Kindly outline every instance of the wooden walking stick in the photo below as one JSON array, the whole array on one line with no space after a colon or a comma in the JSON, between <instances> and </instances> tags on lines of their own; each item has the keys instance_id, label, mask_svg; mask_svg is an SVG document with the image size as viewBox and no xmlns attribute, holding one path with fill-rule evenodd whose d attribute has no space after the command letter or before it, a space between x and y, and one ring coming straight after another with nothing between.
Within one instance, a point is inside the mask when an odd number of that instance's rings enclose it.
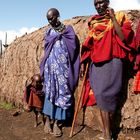
<instances>
[{"instance_id":1,"label":"wooden walking stick","mask_svg":"<svg viewBox=\"0 0 140 140\"><path fill-rule=\"evenodd\" d=\"M80 104L82 99L83 99L83 94L84 84L85 82L88 69L89 64L89 62L86 66L85 74L83 79L83 83L82 84L80 93L77 103L76 109L74 114L74 118L72 124L71 131L70 132L70 136L68 137L72 137L73 135L74 127L77 116L79 109Z\"/></svg>"}]
</instances>

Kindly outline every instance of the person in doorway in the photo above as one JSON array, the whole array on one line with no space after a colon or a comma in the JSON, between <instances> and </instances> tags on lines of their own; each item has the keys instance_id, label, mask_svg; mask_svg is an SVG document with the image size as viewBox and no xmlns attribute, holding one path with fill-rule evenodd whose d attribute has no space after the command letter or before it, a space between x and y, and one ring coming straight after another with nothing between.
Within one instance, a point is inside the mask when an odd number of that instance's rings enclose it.
<instances>
[{"instance_id":1,"label":"person in doorway","mask_svg":"<svg viewBox=\"0 0 140 140\"><path fill-rule=\"evenodd\" d=\"M44 80L44 84L45 100L44 104L43 111L46 116L46 121L44 129L45 132L48 133L54 134L56 136L62 136L62 131L59 126L63 122L68 119L72 115L71 108L73 106L74 100L74 94L78 81L79 74L80 60L79 52L80 48L79 41L76 35L72 26L70 25L64 25L60 20L60 15L59 11L55 8L52 8L48 10L47 15L47 19L50 25L50 29L49 27L45 34L44 56L41 62L40 67L40 73ZM53 122L51 126L50 122Z\"/></svg>"},{"instance_id":2,"label":"person in doorway","mask_svg":"<svg viewBox=\"0 0 140 140\"><path fill-rule=\"evenodd\" d=\"M116 109L117 103L118 105L119 94L121 90L122 85L123 59L128 59L132 60L131 50L135 49L134 33L131 27L131 22L123 12L114 12L113 8L109 7L110 0L94 0L94 4L96 11L97 9L98 14L92 16L88 23L89 31L87 37L84 42L82 46L81 55L81 66L80 75L84 75L83 74L85 70L85 65L90 62L89 69L89 75L90 85L93 91L96 101L98 107L100 111L102 134L97 138L101 139L110 140L112 139L112 125L113 115Z\"/></svg>"}]
</instances>

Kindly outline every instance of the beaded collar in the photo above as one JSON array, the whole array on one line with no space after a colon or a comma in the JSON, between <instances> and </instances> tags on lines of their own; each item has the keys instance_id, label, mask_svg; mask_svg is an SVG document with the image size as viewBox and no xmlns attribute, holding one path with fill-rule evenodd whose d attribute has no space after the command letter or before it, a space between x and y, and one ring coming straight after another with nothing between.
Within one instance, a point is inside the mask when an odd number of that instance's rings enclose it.
<instances>
[{"instance_id":1,"label":"beaded collar","mask_svg":"<svg viewBox=\"0 0 140 140\"><path fill-rule=\"evenodd\" d=\"M62 23L57 27L53 27L55 31L56 30L57 32L61 32L64 31L65 27L66 26Z\"/></svg>"}]
</instances>

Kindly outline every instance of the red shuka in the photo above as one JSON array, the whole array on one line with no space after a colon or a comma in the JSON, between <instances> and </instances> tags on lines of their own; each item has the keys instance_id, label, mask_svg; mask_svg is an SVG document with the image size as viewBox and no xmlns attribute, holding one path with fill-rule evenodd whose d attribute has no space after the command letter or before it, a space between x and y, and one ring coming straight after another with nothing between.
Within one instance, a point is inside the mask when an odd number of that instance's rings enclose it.
<instances>
[{"instance_id":1,"label":"red shuka","mask_svg":"<svg viewBox=\"0 0 140 140\"><path fill-rule=\"evenodd\" d=\"M96 15L92 17L91 18L88 23L89 31L87 38L86 37L85 41L82 46L81 55L81 63L87 60L88 59L95 63L101 62L113 59L113 58L128 59L131 61L133 60L133 56L131 54L131 50L132 48L135 49L135 43L134 32L131 27L131 22L123 12L117 12L115 15L117 20L120 25L125 37L125 43L123 43L116 33L115 28L114 30L113 24L110 18L106 16L102 16ZM89 89L90 85L86 87L85 91L85 95L87 95L87 91L91 91ZM88 96L84 96L87 97L87 98L83 100L87 100L90 102L92 101L88 99ZM95 102L94 99L92 102ZM85 103L85 101L82 102Z\"/></svg>"}]
</instances>

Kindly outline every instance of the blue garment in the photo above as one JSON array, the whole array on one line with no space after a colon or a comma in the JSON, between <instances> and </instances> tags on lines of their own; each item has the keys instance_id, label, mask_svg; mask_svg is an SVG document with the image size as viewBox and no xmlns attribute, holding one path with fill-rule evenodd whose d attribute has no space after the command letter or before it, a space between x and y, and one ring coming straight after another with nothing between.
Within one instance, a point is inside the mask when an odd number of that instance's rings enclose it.
<instances>
[{"instance_id":1,"label":"blue garment","mask_svg":"<svg viewBox=\"0 0 140 140\"><path fill-rule=\"evenodd\" d=\"M71 107L72 101L72 96L69 85L68 84L68 69L69 65L68 60L68 54L66 46L63 41L62 38L61 40L57 40L54 44L52 49L47 60L46 61L44 69L44 79L45 89L45 93L49 101L53 103L53 104L62 108L65 109L69 108L70 105ZM60 34L53 29L51 30L50 31L50 35L56 34Z\"/></svg>"},{"instance_id":2,"label":"blue garment","mask_svg":"<svg viewBox=\"0 0 140 140\"><path fill-rule=\"evenodd\" d=\"M45 99L44 108L43 109L43 113L50 117L50 119L61 120L65 120L71 117L72 114L70 108L68 109L63 109L59 107L54 105L47 99Z\"/></svg>"},{"instance_id":3,"label":"blue garment","mask_svg":"<svg viewBox=\"0 0 140 140\"><path fill-rule=\"evenodd\" d=\"M80 61L79 52L80 46L76 42L76 36L72 27L73 26L66 26L65 32L61 33L57 32L53 29L51 28L46 32L45 39L45 52L44 57L41 63L40 68L41 74L44 78L44 85L45 98L43 110L44 114L48 115L51 119L64 120L69 116L71 115L71 113L70 109L73 103L74 92L78 82L79 70Z\"/></svg>"},{"instance_id":4,"label":"blue garment","mask_svg":"<svg viewBox=\"0 0 140 140\"><path fill-rule=\"evenodd\" d=\"M80 44L78 38L77 38L72 26L68 25L63 33L50 35L49 32L51 29L52 28L48 29L48 31L45 35L44 55L44 56L41 62L40 67L40 74L42 78L44 74L45 61L46 63L47 58L48 58L52 48L53 48L54 42L56 42L58 40L63 39L63 40L65 43L67 48L68 54L69 68L68 79L71 92L74 93L76 87L78 82L79 73L80 61L80 54L79 56L80 48Z\"/></svg>"}]
</instances>

